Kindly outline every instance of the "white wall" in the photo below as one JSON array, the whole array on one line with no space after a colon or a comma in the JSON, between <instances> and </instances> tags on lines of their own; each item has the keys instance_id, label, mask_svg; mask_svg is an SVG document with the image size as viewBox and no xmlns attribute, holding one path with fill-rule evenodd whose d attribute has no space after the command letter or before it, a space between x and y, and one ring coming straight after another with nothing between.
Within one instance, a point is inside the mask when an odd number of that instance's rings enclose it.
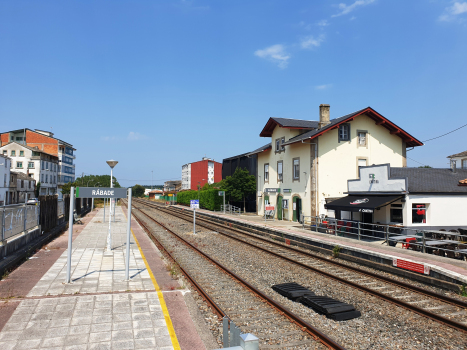
<instances>
[{"instance_id":1,"label":"white wall","mask_svg":"<svg viewBox=\"0 0 467 350\"><path fill-rule=\"evenodd\" d=\"M410 194L406 196L406 202L404 208L404 226L429 226L463 227L467 227L467 195L424 195ZM412 223L412 204L428 204L427 213L426 224Z\"/></svg>"}]
</instances>

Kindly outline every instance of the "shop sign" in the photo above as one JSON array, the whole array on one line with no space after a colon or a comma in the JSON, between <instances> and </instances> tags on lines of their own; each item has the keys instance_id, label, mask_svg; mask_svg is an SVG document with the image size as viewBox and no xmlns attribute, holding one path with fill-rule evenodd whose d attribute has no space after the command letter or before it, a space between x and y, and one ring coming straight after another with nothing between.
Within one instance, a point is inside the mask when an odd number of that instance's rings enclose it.
<instances>
[{"instance_id":1,"label":"shop sign","mask_svg":"<svg viewBox=\"0 0 467 350\"><path fill-rule=\"evenodd\" d=\"M359 212L366 213L372 213L374 212L373 209L359 209Z\"/></svg>"},{"instance_id":2,"label":"shop sign","mask_svg":"<svg viewBox=\"0 0 467 350\"><path fill-rule=\"evenodd\" d=\"M375 174L369 174L369 178L370 178L369 182L370 184L379 183L379 180L376 179Z\"/></svg>"},{"instance_id":3,"label":"shop sign","mask_svg":"<svg viewBox=\"0 0 467 350\"><path fill-rule=\"evenodd\" d=\"M271 205L267 205L266 207L265 205L265 210L267 211L271 211L272 209L272 212L275 208L275 207Z\"/></svg>"}]
</instances>

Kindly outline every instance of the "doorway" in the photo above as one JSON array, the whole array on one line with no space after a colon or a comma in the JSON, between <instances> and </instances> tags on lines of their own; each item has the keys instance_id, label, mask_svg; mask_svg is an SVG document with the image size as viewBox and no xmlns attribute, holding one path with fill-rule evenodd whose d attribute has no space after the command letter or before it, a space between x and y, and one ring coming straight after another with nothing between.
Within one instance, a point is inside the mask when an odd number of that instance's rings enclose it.
<instances>
[{"instance_id":1,"label":"doorway","mask_svg":"<svg viewBox=\"0 0 467 350\"><path fill-rule=\"evenodd\" d=\"M296 222L300 220L301 206L301 198L299 197L293 197L293 221Z\"/></svg>"},{"instance_id":2,"label":"doorway","mask_svg":"<svg viewBox=\"0 0 467 350\"><path fill-rule=\"evenodd\" d=\"M282 198L283 198L282 196L278 196L277 199L277 218L278 220L282 220Z\"/></svg>"}]
</instances>

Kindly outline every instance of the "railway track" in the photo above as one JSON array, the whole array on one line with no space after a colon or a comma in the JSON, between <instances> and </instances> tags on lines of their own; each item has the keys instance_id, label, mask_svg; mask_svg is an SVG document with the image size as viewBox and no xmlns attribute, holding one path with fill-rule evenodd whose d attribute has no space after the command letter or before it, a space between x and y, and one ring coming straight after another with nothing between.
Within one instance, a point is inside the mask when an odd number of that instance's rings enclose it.
<instances>
[{"instance_id":1,"label":"railway track","mask_svg":"<svg viewBox=\"0 0 467 350\"><path fill-rule=\"evenodd\" d=\"M261 349L344 349L341 345L266 295L249 283L173 231L166 225L158 221L137 206L139 202L135 201L133 214L152 239L156 241L180 267L187 278L204 297L218 316L226 316L238 326L245 333L252 333L260 338Z\"/></svg>"},{"instance_id":2,"label":"railway track","mask_svg":"<svg viewBox=\"0 0 467 350\"><path fill-rule=\"evenodd\" d=\"M198 217L197 225L231 238L296 265L319 274L401 307L457 330L467 333L467 303L463 301L440 294L399 281L324 258L318 255L310 253L298 248L288 246L239 229L227 227L222 224ZM136 203L155 209L188 221L192 221L191 213L185 214L179 210L169 209L144 200L137 200Z\"/></svg>"}]
</instances>

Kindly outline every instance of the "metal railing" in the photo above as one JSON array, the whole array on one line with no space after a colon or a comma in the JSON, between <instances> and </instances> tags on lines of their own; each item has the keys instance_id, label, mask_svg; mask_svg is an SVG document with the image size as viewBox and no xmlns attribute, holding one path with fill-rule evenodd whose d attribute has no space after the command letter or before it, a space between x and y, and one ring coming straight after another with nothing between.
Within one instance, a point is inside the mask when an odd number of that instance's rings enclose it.
<instances>
[{"instance_id":1,"label":"metal railing","mask_svg":"<svg viewBox=\"0 0 467 350\"><path fill-rule=\"evenodd\" d=\"M1 240L4 241L12 237L39 225L39 219L40 207L38 203L37 205L17 205L0 207L1 231Z\"/></svg>"},{"instance_id":2,"label":"metal railing","mask_svg":"<svg viewBox=\"0 0 467 350\"><path fill-rule=\"evenodd\" d=\"M458 252L458 250L467 249L467 234L455 231L444 231L424 230L396 225L367 223L349 220L323 217L307 216L301 216L301 220L302 228L316 232L368 241L381 241L395 247L397 243L401 243L403 248L408 248L425 253L431 253L437 255L462 259L467 257L467 252Z\"/></svg>"},{"instance_id":3,"label":"metal railing","mask_svg":"<svg viewBox=\"0 0 467 350\"><path fill-rule=\"evenodd\" d=\"M230 204L225 204L225 213L234 214L240 215L241 213L241 208L234 206ZM220 207L220 211L223 212L224 212L224 205L221 205Z\"/></svg>"}]
</instances>

